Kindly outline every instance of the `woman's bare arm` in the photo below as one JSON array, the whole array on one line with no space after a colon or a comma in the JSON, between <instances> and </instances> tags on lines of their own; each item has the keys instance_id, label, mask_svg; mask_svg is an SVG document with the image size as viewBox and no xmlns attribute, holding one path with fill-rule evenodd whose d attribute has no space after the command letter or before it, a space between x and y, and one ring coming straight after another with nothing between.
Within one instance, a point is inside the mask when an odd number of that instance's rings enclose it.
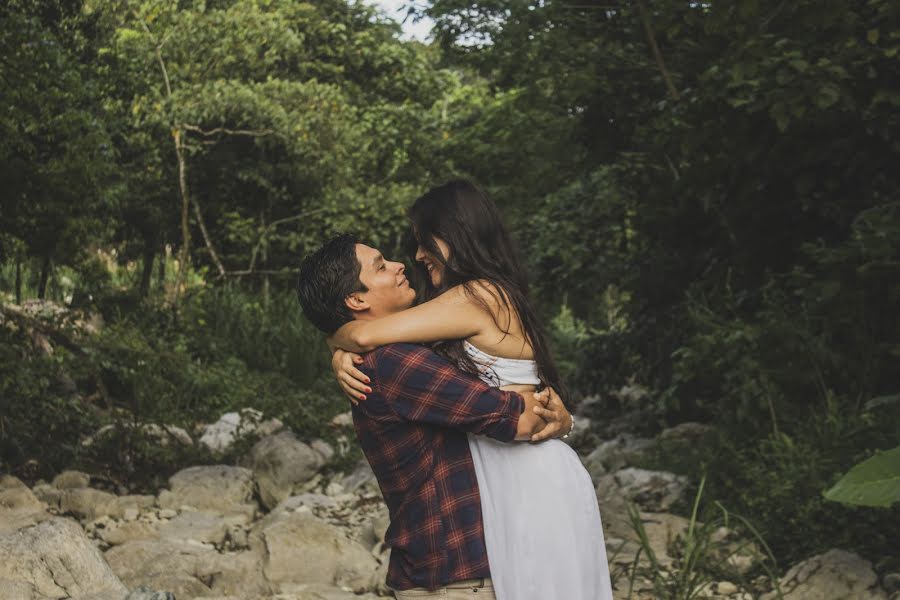
<instances>
[{"instance_id":1,"label":"woman's bare arm","mask_svg":"<svg viewBox=\"0 0 900 600\"><path fill-rule=\"evenodd\" d=\"M345 350L355 352L366 352L383 345L403 342L420 343L451 339L467 338L481 333L492 321L491 315L481 304L469 297L461 284L427 302L409 309L375 320L356 320L342 326L329 340L330 344Z\"/></svg>"}]
</instances>

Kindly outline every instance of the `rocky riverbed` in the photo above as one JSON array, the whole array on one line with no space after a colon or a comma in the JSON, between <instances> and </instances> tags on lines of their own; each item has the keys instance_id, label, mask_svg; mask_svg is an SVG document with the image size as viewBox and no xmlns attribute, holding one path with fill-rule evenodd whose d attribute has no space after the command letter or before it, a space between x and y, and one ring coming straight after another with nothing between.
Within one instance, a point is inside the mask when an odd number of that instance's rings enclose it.
<instances>
[{"instance_id":1,"label":"rocky riverbed","mask_svg":"<svg viewBox=\"0 0 900 600\"><path fill-rule=\"evenodd\" d=\"M334 600L388 596L384 583L389 550L383 542L390 519L371 471L364 461L348 472L322 471L336 451L322 440L305 443L275 420L263 420L257 412L228 413L205 429L196 443L185 431L156 425L161 439L204 444L219 451L227 447L241 428L252 427L260 439L236 465L195 466L177 472L156 495L117 495L93 486L90 474L69 470L29 487L11 475L0 476L0 597L4 600L44 600L66 598L81 600L188 600L196 598L227 600ZM590 400L578 421L579 446L592 448L582 458L597 486L616 598L658 598L646 552L652 549L657 571L667 576L683 568L677 541L688 535L689 521L668 511L682 499L690 482L675 474L636 468L642 456L662 441L697 443L706 433L706 426L687 422L649 439L629 434L641 408L627 405L622 416L599 427L590 424ZM880 582L868 560L835 548L791 567L777 583L787 600L895 600L900 598L900 575L888 573ZM722 526L707 539L712 556L721 556L723 572L734 576L704 581L699 598L776 599L776 585L756 568L763 555L756 545ZM628 506L633 505L646 537L642 546ZM341 415L333 423L352 438L348 415ZM745 574L757 574L748 582Z\"/></svg>"}]
</instances>

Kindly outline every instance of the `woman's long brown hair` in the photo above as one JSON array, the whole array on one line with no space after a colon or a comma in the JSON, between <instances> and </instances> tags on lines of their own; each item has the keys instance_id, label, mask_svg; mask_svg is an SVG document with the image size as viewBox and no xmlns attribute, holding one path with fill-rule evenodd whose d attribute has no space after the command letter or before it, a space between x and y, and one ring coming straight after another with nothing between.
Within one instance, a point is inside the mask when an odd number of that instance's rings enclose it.
<instances>
[{"instance_id":1,"label":"woman's long brown hair","mask_svg":"<svg viewBox=\"0 0 900 600\"><path fill-rule=\"evenodd\" d=\"M549 351L546 336L528 295L528 281L517 252L493 202L473 182L456 180L431 189L416 200L409 210L413 236L409 244L417 276L425 284L420 286L422 299L426 301L457 285L463 285L470 298L481 303L491 313L488 303L472 287L480 279L490 283L501 292L491 291L497 301L518 318L528 342L532 349L541 381L555 389L568 404L567 395ZM449 340L435 344L434 349L466 371L478 375L478 368L463 348L463 340ZM436 260L443 264L444 274L441 288L433 287L424 266L414 260L416 245L420 245ZM436 236L450 247L450 258L445 261L434 240ZM496 315L493 320L502 331L509 333L509 325L500 324Z\"/></svg>"}]
</instances>

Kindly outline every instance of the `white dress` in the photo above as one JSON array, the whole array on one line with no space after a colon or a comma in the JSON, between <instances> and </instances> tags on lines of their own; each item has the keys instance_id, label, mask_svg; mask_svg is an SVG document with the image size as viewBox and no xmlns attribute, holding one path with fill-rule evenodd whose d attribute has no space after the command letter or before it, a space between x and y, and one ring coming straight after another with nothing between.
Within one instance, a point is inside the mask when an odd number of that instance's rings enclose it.
<instances>
[{"instance_id":1,"label":"white dress","mask_svg":"<svg viewBox=\"0 0 900 600\"><path fill-rule=\"evenodd\" d=\"M596 495L591 479L574 450L561 440L553 439L534 444L523 442L509 444L470 434L468 438L480 492L486 544L493 585L498 600L613 600L605 545ZM536 385L540 383L535 361L494 357L465 342L466 350L480 368L482 380L495 387L513 384Z\"/></svg>"}]
</instances>

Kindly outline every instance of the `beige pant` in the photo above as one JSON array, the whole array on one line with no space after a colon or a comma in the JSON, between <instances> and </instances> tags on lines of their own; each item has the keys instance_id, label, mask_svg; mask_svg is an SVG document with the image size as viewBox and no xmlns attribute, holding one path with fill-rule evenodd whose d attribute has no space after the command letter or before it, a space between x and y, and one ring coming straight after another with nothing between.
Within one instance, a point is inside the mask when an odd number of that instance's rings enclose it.
<instances>
[{"instance_id":1,"label":"beige pant","mask_svg":"<svg viewBox=\"0 0 900 600\"><path fill-rule=\"evenodd\" d=\"M394 590L395 596L398 600L425 598L442 598L448 600L495 600L495 596L491 581L488 577L487 579L477 579L455 582L445 587L432 591L421 588L417 588L406 590Z\"/></svg>"}]
</instances>

